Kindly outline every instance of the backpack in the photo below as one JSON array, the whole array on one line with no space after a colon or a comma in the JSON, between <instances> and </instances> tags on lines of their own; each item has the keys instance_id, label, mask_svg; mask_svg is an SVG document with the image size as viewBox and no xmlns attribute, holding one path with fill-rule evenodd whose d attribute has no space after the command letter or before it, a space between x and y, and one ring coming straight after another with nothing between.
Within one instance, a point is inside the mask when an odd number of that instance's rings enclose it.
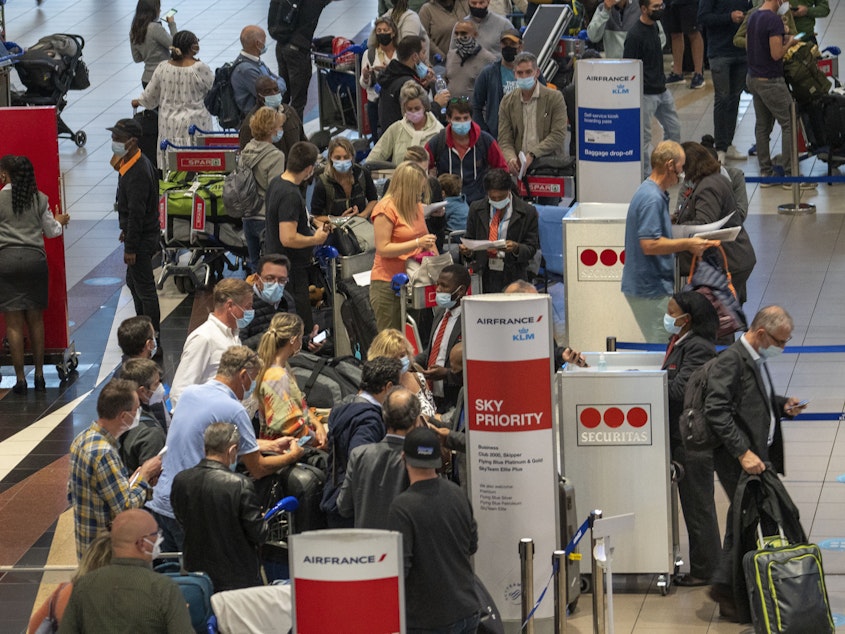
<instances>
[{"instance_id":1,"label":"backpack","mask_svg":"<svg viewBox=\"0 0 845 634\"><path fill-rule=\"evenodd\" d=\"M241 158L235 170L225 176L223 183L223 201L227 215L233 218L249 218L259 214L263 205L263 200L258 191L258 185L252 169L246 166Z\"/></svg>"},{"instance_id":2,"label":"backpack","mask_svg":"<svg viewBox=\"0 0 845 634\"><path fill-rule=\"evenodd\" d=\"M285 44L289 43L295 31L297 24L299 13L301 0L271 0L268 13L268 31L271 37L281 44Z\"/></svg>"},{"instance_id":3,"label":"backpack","mask_svg":"<svg viewBox=\"0 0 845 634\"><path fill-rule=\"evenodd\" d=\"M710 450L720 445L721 441L715 436L706 420L704 412L704 405L709 374L719 356L712 358L694 371L688 380L685 389L683 409L679 417L679 425L681 437L684 448L688 451L699 451Z\"/></svg>"},{"instance_id":4,"label":"backpack","mask_svg":"<svg viewBox=\"0 0 845 634\"><path fill-rule=\"evenodd\" d=\"M303 351L290 358L288 362L309 407L330 408L348 396L357 394L362 377L361 373L360 362L353 357L341 357L330 359L311 354Z\"/></svg>"},{"instance_id":5,"label":"backpack","mask_svg":"<svg viewBox=\"0 0 845 634\"><path fill-rule=\"evenodd\" d=\"M231 80L233 70L244 60L236 60L232 62L228 62L215 70L215 78L211 88L204 99L204 104L209 113L217 118L219 123L223 128L230 129L238 128L242 120L242 114L236 102Z\"/></svg>"},{"instance_id":6,"label":"backpack","mask_svg":"<svg viewBox=\"0 0 845 634\"><path fill-rule=\"evenodd\" d=\"M799 105L808 104L829 93L832 84L817 65L818 49L804 42L800 42L789 49L783 59L784 76L789 85L791 94Z\"/></svg>"}]
</instances>

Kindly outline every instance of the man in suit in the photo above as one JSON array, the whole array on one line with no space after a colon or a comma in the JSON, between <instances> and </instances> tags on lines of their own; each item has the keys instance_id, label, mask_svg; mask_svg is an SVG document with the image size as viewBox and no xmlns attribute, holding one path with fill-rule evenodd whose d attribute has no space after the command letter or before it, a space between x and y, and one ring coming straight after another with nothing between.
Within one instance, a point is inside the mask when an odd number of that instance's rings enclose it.
<instances>
[{"instance_id":1,"label":"man in suit","mask_svg":"<svg viewBox=\"0 0 845 634\"><path fill-rule=\"evenodd\" d=\"M742 470L752 475L762 473L768 465L784 473L784 455L780 419L785 416L792 417L803 409L798 400L777 395L767 365L767 360L779 355L791 338L793 322L789 314L780 306L768 306L758 312L746 333L721 354L709 374L704 406L704 413L714 433L723 443L714 450L714 465L720 481L728 497L732 502ZM735 619L736 611L732 581L733 511L732 505L728 509L722 555L712 578L710 597L720 605L721 616Z\"/></svg>"},{"instance_id":2,"label":"man in suit","mask_svg":"<svg viewBox=\"0 0 845 634\"><path fill-rule=\"evenodd\" d=\"M465 258L474 259L482 276L482 288L485 293L501 292L506 286L517 280L527 280L529 263L539 248L538 217L536 208L511 194L512 179L504 169L492 169L486 174L483 180L486 197L471 204L467 220L466 239L504 241L504 245L495 249L473 251L461 245L459 250Z\"/></svg>"},{"instance_id":3,"label":"man in suit","mask_svg":"<svg viewBox=\"0 0 845 634\"><path fill-rule=\"evenodd\" d=\"M451 349L461 338L461 301L471 287L471 278L467 268L457 264L445 266L438 277L436 288L436 299L437 307L430 342L414 361L427 369L423 373L431 384L438 412L445 412L455 406L461 385L461 377L454 374L449 368L448 360Z\"/></svg>"},{"instance_id":4,"label":"man in suit","mask_svg":"<svg viewBox=\"0 0 845 634\"><path fill-rule=\"evenodd\" d=\"M518 174L522 166L519 156L520 152L524 153L526 170L538 157L565 157L564 145L567 126L566 107L561 93L541 85L538 80L539 72L536 55L523 51L517 55L514 61L514 74L516 79L517 89L504 96L499 107L498 141L512 174Z\"/></svg>"}]
</instances>

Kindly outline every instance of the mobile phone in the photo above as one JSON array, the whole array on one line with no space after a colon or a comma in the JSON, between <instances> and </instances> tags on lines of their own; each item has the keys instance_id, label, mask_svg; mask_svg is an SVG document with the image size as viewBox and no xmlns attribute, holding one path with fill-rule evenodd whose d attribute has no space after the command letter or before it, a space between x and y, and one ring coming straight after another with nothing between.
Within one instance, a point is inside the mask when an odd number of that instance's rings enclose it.
<instances>
[{"instance_id":1,"label":"mobile phone","mask_svg":"<svg viewBox=\"0 0 845 634\"><path fill-rule=\"evenodd\" d=\"M799 409L805 407L810 401L809 399L805 399L795 404L788 408L790 411L794 409Z\"/></svg>"},{"instance_id":2,"label":"mobile phone","mask_svg":"<svg viewBox=\"0 0 845 634\"><path fill-rule=\"evenodd\" d=\"M806 36L806 33L802 32L794 36L794 39L799 41Z\"/></svg>"},{"instance_id":3,"label":"mobile phone","mask_svg":"<svg viewBox=\"0 0 845 634\"><path fill-rule=\"evenodd\" d=\"M173 8L172 8L164 14L163 18L166 20L171 17L172 17L177 13L177 9Z\"/></svg>"},{"instance_id":4,"label":"mobile phone","mask_svg":"<svg viewBox=\"0 0 845 634\"><path fill-rule=\"evenodd\" d=\"M307 435L302 437L297 440L297 444L301 447L303 447L307 444L312 440L312 436L311 435Z\"/></svg>"},{"instance_id":5,"label":"mobile phone","mask_svg":"<svg viewBox=\"0 0 845 634\"><path fill-rule=\"evenodd\" d=\"M328 334L328 330L323 330L317 334L311 339L312 343L317 344L321 343L326 340Z\"/></svg>"}]
</instances>

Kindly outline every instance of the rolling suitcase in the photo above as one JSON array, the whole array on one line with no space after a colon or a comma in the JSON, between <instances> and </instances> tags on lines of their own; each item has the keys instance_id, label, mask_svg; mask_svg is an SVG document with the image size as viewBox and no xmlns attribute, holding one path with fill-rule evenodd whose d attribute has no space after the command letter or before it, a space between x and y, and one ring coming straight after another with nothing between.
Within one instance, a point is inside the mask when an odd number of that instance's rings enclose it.
<instances>
[{"instance_id":1,"label":"rolling suitcase","mask_svg":"<svg viewBox=\"0 0 845 634\"><path fill-rule=\"evenodd\" d=\"M560 536L561 550L565 547L574 536L579 527L579 519L577 515L574 486L570 480L563 476L559 476L559 501L561 537ZM580 595L580 562L576 559L568 559L566 565L567 605L570 613L574 612Z\"/></svg>"},{"instance_id":2,"label":"rolling suitcase","mask_svg":"<svg viewBox=\"0 0 845 634\"><path fill-rule=\"evenodd\" d=\"M162 564L156 567L156 571L169 577L177 584L188 606L192 625L196 634L205 634L208 630L208 621L213 615L211 603L211 597L214 591L212 582L208 575L202 572L188 572L183 569L181 563L181 553L179 553L180 563L175 562Z\"/></svg>"},{"instance_id":3,"label":"rolling suitcase","mask_svg":"<svg viewBox=\"0 0 845 634\"><path fill-rule=\"evenodd\" d=\"M326 473L318 468L308 464L299 463L282 469L279 474L281 484L282 496L295 496L299 502L299 508L292 515L293 524L290 533L299 533L326 528L327 524L325 515L320 508L324 486L326 481Z\"/></svg>"}]
</instances>

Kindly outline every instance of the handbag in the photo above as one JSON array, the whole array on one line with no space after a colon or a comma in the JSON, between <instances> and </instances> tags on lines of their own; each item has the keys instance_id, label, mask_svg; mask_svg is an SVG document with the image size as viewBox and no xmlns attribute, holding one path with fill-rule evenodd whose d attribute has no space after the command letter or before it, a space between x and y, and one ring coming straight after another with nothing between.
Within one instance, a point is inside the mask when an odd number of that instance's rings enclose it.
<instances>
[{"instance_id":1,"label":"handbag","mask_svg":"<svg viewBox=\"0 0 845 634\"><path fill-rule=\"evenodd\" d=\"M53 593L50 597L49 602L49 609L48 613L35 631L35 634L51 634L57 632L59 627L58 621L55 615L55 602L57 596L68 583L66 582L61 584Z\"/></svg>"},{"instance_id":2,"label":"handbag","mask_svg":"<svg viewBox=\"0 0 845 634\"><path fill-rule=\"evenodd\" d=\"M720 338L747 328L747 321L737 298L736 292L733 286L727 258L724 248L720 245L706 250L701 257L693 256L691 261L688 282L682 290L699 292L707 298L715 308L719 318L719 327L716 336ZM718 260L721 253L721 261Z\"/></svg>"},{"instance_id":3,"label":"handbag","mask_svg":"<svg viewBox=\"0 0 845 634\"><path fill-rule=\"evenodd\" d=\"M409 286L429 286L437 283L437 279L444 268L449 265L453 264L453 259L451 253L446 252L441 254L427 256L423 255L419 261L416 257L409 257L406 261L406 273L409 278Z\"/></svg>"}]
</instances>

